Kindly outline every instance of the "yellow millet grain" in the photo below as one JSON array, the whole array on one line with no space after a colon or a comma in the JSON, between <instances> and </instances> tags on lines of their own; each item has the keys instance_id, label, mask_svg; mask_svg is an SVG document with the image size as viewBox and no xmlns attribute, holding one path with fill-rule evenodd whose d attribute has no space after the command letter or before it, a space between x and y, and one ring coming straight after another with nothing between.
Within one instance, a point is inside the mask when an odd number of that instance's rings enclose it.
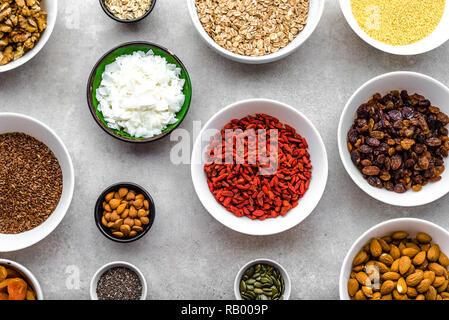
<instances>
[{"instance_id":1,"label":"yellow millet grain","mask_svg":"<svg viewBox=\"0 0 449 320\"><path fill-rule=\"evenodd\" d=\"M360 27L370 36L379 41L392 45L408 45L419 41L427 37L435 30L442 18L445 8L445 0L351 0L351 5L353 14Z\"/></svg>"}]
</instances>

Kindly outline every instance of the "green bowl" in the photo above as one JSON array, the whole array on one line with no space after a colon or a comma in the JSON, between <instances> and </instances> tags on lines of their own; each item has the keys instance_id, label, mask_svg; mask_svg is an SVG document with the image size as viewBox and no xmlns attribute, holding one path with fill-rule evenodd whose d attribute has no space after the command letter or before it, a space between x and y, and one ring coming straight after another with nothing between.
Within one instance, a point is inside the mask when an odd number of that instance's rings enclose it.
<instances>
[{"instance_id":1,"label":"green bowl","mask_svg":"<svg viewBox=\"0 0 449 320\"><path fill-rule=\"evenodd\" d=\"M89 78L87 89L87 98L90 112L99 126L107 133L115 138L126 142L137 143L145 143L157 140L167 135L177 127L179 126L186 116L190 106L192 95L192 90L190 78L186 69L182 62L176 56L166 49L158 45L148 42L128 42L112 49L102 56L93 68ZM181 69L180 78L185 79L185 84L183 90L185 97L185 101L180 111L176 114L177 122L168 126L161 134L150 138L137 138L132 136L125 131L113 129L108 127L103 115L98 109L99 102L96 98L96 91L99 87L102 80L102 75L105 70L106 65L110 64L115 61L117 57L130 54L136 51L148 52L149 50L153 50L154 54L165 58L168 63L174 64Z\"/></svg>"}]
</instances>

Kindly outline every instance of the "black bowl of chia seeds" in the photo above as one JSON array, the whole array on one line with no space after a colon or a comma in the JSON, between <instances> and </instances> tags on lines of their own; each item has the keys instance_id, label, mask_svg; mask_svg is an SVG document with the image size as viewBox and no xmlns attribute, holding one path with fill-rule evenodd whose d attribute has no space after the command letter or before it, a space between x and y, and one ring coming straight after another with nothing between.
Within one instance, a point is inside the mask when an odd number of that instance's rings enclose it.
<instances>
[{"instance_id":1,"label":"black bowl of chia seeds","mask_svg":"<svg viewBox=\"0 0 449 320\"><path fill-rule=\"evenodd\" d=\"M96 272L91 281L90 288L90 294L91 300L146 300L147 294L147 284L144 276L140 270L135 266L129 263L122 261L116 261L107 264L102 267Z\"/></svg>"}]
</instances>

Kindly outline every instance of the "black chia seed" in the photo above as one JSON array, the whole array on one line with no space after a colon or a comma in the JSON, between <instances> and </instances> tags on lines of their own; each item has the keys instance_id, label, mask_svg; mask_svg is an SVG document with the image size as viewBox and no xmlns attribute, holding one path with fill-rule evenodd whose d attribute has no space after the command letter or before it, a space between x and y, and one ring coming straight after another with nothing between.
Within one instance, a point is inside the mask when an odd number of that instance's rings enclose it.
<instances>
[{"instance_id":1,"label":"black chia seed","mask_svg":"<svg viewBox=\"0 0 449 320\"><path fill-rule=\"evenodd\" d=\"M142 284L138 275L133 271L125 267L115 267L106 271L100 278L98 282L96 292L99 300L140 300L142 293Z\"/></svg>"}]
</instances>

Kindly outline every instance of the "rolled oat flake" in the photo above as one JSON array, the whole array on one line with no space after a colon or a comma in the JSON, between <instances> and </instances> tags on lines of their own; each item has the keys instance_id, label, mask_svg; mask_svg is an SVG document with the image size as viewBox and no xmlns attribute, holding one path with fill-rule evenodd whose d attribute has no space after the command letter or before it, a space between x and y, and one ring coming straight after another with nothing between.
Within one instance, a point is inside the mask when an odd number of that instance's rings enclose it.
<instances>
[{"instance_id":1,"label":"rolled oat flake","mask_svg":"<svg viewBox=\"0 0 449 320\"><path fill-rule=\"evenodd\" d=\"M99 300L140 300L142 293L142 284L138 275L133 271L125 267L115 267L106 271L100 278L98 282L96 292Z\"/></svg>"}]
</instances>

